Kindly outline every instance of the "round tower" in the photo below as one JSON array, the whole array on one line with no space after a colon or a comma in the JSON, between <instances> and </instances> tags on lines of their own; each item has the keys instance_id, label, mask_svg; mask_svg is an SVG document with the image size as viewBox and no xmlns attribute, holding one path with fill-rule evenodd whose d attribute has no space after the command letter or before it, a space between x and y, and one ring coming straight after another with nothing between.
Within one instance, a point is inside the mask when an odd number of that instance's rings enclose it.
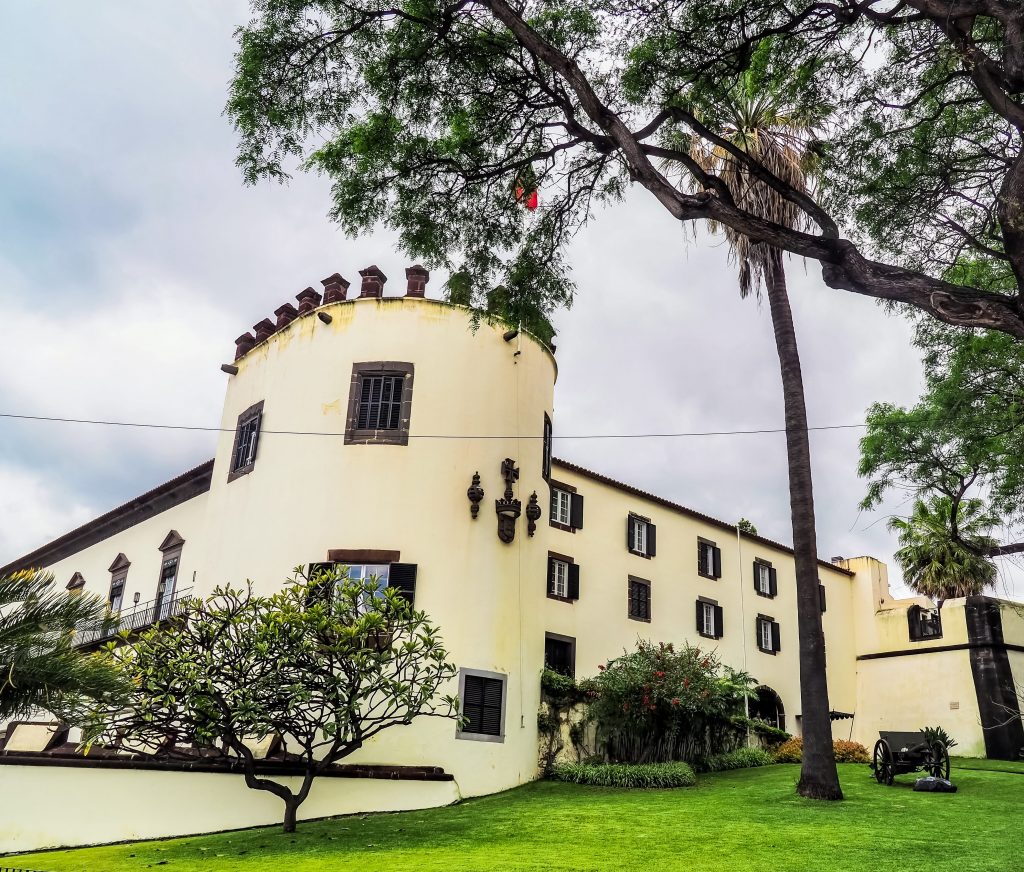
<instances>
[{"instance_id":1,"label":"round tower","mask_svg":"<svg viewBox=\"0 0 1024 872\"><path fill-rule=\"evenodd\" d=\"M396 730L359 756L368 761L442 766L456 775L464 794L488 792L533 778L536 771L536 714L545 634L541 622L546 566L546 523L531 536L530 496L547 512L546 454L556 368L551 351L527 333L473 319L468 309L425 298L426 269L410 267L405 297L383 297L386 276L375 266L362 270L358 295L339 274L324 281L325 295L308 288L240 339L230 372L207 512L204 569L194 588L202 595L218 584L252 582L259 592L276 590L298 565L332 561L356 566L389 567L415 590L414 602L440 626L465 699L485 684L492 696L498 680L503 698L500 732L458 733L454 722L424 719L407 730Z\"/></svg>"}]
</instances>

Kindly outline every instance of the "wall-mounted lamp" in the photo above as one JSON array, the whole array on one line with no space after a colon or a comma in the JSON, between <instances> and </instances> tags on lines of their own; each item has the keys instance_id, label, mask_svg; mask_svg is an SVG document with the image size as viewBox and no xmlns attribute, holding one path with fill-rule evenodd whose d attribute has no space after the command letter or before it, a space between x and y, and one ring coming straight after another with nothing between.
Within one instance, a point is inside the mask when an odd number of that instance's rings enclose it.
<instances>
[{"instance_id":1,"label":"wall-mounted lamp","mask_svg":"<svg viewBox=\"0 0 1024 872\"><path fill-rule=\"evenodd\" d=\"M137 606L140 600L140 593L141 592L137 591L134 593L133 600L133 604Z\"/></svg>"}]
</instances>

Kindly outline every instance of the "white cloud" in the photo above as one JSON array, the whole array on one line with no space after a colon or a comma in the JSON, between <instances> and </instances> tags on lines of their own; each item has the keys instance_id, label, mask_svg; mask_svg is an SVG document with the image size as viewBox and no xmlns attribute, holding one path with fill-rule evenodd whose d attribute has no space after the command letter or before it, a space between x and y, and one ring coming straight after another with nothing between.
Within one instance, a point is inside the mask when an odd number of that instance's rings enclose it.
<instances>
[{"instance_id":1,"label":"white cloud","mask_svg":"<svg viewBox=\"0 0 1024 872\"><path fill-rule=\"evenodd\" d=\"M58 484L16 466L0 462L0 555L13 555L27 550L26 543L41 544L80 525L96 515L96 507L72 498ZM0 556L0 563L5 562Z\"/></svg>"}]
</instances>

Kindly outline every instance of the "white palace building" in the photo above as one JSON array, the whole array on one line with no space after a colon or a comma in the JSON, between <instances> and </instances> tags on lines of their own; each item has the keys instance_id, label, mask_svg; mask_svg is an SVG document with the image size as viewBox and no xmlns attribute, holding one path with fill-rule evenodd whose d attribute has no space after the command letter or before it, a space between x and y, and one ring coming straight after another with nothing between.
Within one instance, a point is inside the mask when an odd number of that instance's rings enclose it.
<instances>
[{"instance_id":1,"label":"white palace building","mask_svg":"<svg viewBox=\"0 0 1024 872\"><path fill-rule=\"evenodd\" d=\"M363 270L358 293L337 273L324 281L324 295L308 287L235 342L215 457L1 568L43 567L69 588L105 597L125 627L142 628L173 614L181 597L208 595L216 585L252 580L258 592L279 588L298 564L337 562L400 587L442 628L468 724L429 718L381 734L345 762L353 765L337 777L320 779L300 811L304 817L433 806L513 787L538 777L539 676L545 663L582 677L643 639L715 647L725 662L753 673L760 686L753 713L799 735L800 705L794 565L791 548L550 455L557 366L552 350L526 333L482 322L475 330L468 309L425 297L428 271L410 266L404 296L384 296L385 274L373 266ZM873 744L880 729L909 730L940 724L959 741L959 753L1012 758L1024 744L1014 688L1024 677L1024 621L1011 604L985 597L945 601L940 611L926 599L893 600L884 565L868 556L818 564L834 736ZM0 851L221 830L280 821L280 800L246 787L238 775L126 756L83 757L66 731L24 722L0 728ZM344 434L335 438L274 436L275 429ZM486 439L435 439L440 434L500 436Z\"/></svg>"}]
</instances>

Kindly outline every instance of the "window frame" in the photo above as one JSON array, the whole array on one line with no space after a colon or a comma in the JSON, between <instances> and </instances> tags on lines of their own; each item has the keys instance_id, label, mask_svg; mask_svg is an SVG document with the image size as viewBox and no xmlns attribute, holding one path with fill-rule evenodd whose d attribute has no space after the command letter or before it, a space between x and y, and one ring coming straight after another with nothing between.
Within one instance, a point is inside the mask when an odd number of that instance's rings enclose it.
<instances>
[{"instance_id":1,"label":"window frame","mask_svg":"<svg viewBox=\"0 0 1024 872\"><path fill-rule=\"evenodd\" d=\"M697 597L696 603L700 610L700 614L696 627L697 634L702 637L717 640L724 636L724 612L718 601L704 597ZM710 608L711 622L711 632L706 632L705 617L708 613Z\"/></svg>"},{"instance_id":2,"label":"window frame","mask_svg":"<svg viewBox=\"0 0 1024 872\"><path fill-rule=\"evenodd\" d=\"M774 599L777 595L777 571L771 561L761 558L755 558L754 562L755 580L755 593L759 596L770 599ZM767 580L767 590L761 588L761 579L762 569Z\"/></svg>"},{"instance_id":3,"label":"window frame","mask_svg":"<svg viewBox=\"0 0 1024 872\"><path fill-rule=\"evenodd\" d=\"M645 623L651 623L652 615L653 611L652 606L652 589L651 581L631 575L629 575L627 586L627 619ZM633 614L633 608L634 598L633 593L634 585L646 588L646 617Z\"/></svg>"},{"instance_id":4,"label":"window frame","mask_svg":"<svg viewBox=\"0 0 1024 872\"><path fill-rule=\"evenodd\" d=\"M414 363L395 361L353 362L344 439L344 445L367 444L408 445L415 370ZM363 377L402 377L402 395L399 414L399 424L397 428L358 428L362 391Z\"/></svg>"},{"instance_id":5,"label":"window frame","mask_svg":"<svg viewBox=\"0 0 1024 872\"><path fill-rule=\"evenodd\" d=\"M572 497L576 489L559 482L550 481L551 497L549 504L549 525L558 529L574 533L575 529L572 525ZM565 522L555 517L555 508L556 494L564 495L566 505Z\"/></svg>"},{"instance_id":6,"label":"window frame","mask_svg":"<svg viewBox=\"0 0 1024 872\"><path fill-rule=\"evenodd\" d=\"M779 623L771 617L760 614L756 616L756 639L757 649L763 653L770 654L774 656L780 652L781 648L780 644L776 648L776 640L780 635ZM770 647L765 648L762 643L763 639L762 635L765 627L768 627L769 641Z\"/></svg>"},{"instance_id":7,"label":"window frame","mask_svg":"<svg viewBox=\"0 0 1024 872\"><path fill-rule=\"evenodd\" d=\"M579 598L579 569L572 557L549 550L547 557L545 588L547 597L560 602L573 603ZM556 594L553 580L554 564L559 563L566 565L565 584L565 595ZM576 596L572 596L574 585Z\"/></svg>"},{"instance_id":8,"label":"window frame","mask_svg":"<svg viewBox=\"0 0 1024 872\"><path fill-rule=\"evenodd\" d=\"M697 570L698 576L712 580L717 580L721 578L721 550L714 541L698 536L697 539ZM706 547L710 549L710 563L707 573L702 569L701 556L701 549Z\"/></svg>"},{"instance_id":9,"label":"window frame","mask_svg":"<svg viewBox=\"0 0 1024 872\"><path fill-rule=\"evenodd\" d=\"M553 454L553 425L551 417L545 411L543 423L542 452L542 478L546 481L551 481L551 474Z\"/></svg>"},{"instance_id":10,"label":"window frame","mask_svg":"<svg viewBox=\"0 0 1024 872\"><path fill-rule=\"evenodd\" d=\"M239 415L237 420L229 463L229 470L227 481L230 482L250 473L254 470L258 456L264 406L264 402L262 399L245 410ZM255 420L255 431L252 435L253 446L251 450L251 455L246 463L236 467L237 456L241 446L244 428Z\"/></svg>"},{"instance_id":11,"label":"window frame","mask_svg":"<svg viewBox=\"0 0 1024 872\"><path fill-rule=\"evenodd\" d=\"M107 604L108 611L112 614L118 613L122 610L128 570L123 569L113 573L108 591ZM114 591L117 587L118 600L116 609L114 606Z\"/></svg>"},{"instance_id":12,"label":"window frame","mask_svg":"<svg viewBox=\"0 0 1024 872\"><path fill-rule=\"evenodd\" d=\"M459 671L459 683L458 690L460 707L459 712L460 716L464 715L466 677L473 677L501 681L501 703L500 726L498 734L470 732L463 729L457 721L455 739L496 743L504 743L506 730L508 679L507 674L471 668L463 667Z\"/></svg>"},{"instance_id":13,"label":"window frame","mask_svg":"<svg viewBox=\"0 0 1024 872\"><path fill-rule=\"evenodd\" d=\"M555 633L545 632L545 647L544 662L545 668L553 668L548 665L547 654L547 643L550 641L568 645L569 651L569 668L568 677L575 678L576 638Z\"/></svg>"},{"instance_id":14,"label":"window frame","mask_svg":"<svg viewBox=\"0 0 1024 872\"><path fill-rule=\"evenodd\" d=\"M656 537L652 536L652 532L656 533L656 527L651 518L641 515L630 510L627 514L627 549L629 553L650 560L656 555ZM643 548L637 547L641 526L643 530ZM652 539L655 543L652 549Z\"/></svg>"}]
</instances>

